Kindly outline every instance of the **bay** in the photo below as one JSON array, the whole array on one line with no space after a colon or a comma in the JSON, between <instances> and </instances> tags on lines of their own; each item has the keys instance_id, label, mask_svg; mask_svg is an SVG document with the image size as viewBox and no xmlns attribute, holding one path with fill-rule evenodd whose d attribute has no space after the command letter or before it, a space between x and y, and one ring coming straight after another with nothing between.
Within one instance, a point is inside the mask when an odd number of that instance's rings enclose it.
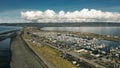
<instances>
[{"instance_id":1,"label":"bay","mask_svg":"<svg viewBox=\"0 0 120 68\"><path fill-rule=\"evenodd\" d=\"M7 38L7 39L0 41L0 68L10 68L10 59L11 59L10 46L11 38ZM0 33L1 33L14 30L20 29L21 27L7 26L0 26Z\"/></svg>"},{"instance_id":2,"label":"bay","mask_svg":"<svg viewBox=\"0 0 120 68\"><path fill-rule=\"evenodd\" d=\"M45 28L41 28L41 30L44 30L53 31L51 30L56 31L66 31L79 32L92 33L106 35L115 36L119 36L120 38L120 27L43 27ZM110 50L112 48L119 47L120 46L120 42L110 41L106 40L102 40L97 43L104 43L108 45L108 46L104 48L105 51Z\"/></svg>"},{"instance_id":3,"label":"bay","mask_svg":"<svg viewBox=\"0 0 120 68\"><path fill-rule=\"evenodd\" d=\"M78 32L82 32L93 33L102 34L114 36L120 36L120 27L45 27L40 29L45 30L51 30L64 31L69 31Z\"/></svg>"}]
</instances>

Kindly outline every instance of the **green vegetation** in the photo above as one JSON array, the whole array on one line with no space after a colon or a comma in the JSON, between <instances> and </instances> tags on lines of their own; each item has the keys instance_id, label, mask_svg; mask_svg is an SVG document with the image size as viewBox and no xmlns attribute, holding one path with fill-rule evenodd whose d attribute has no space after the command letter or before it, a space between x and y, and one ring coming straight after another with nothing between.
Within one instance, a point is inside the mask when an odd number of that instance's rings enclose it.
<instances>
[{"instance_id":1,"label":"green vegetation","mask_svg":"<svg viewBox=\"0 0 120 68\"><path fill-rule=\"evenodd\" d=\"M22 32L23 34L22 35L24 39L29 39L29 36L27 34L25 28Z\"/></svg>"},{"instance_id":2,"label":"green vegetation","mask_svg":"<svg viewBox=\"0 0 120 68\"><path fill-rule=\"evenodd\" d=\"M116 37L107 35L104 35L92 33L86 33L82 32L84 33L80 32L76 32L66 31L54 31L52 32L57 32L61 33L59 32L63 33L67 32L68 33L78 35L78 37L81 37L94 38L106 40L113 41L120 42L120 37ZM44 32L51 32L49 31L45 30L47 31Z\"/></svg>"},{"instance_id":3,"label":"green vegetation","mask_svg":"<svg viewBox=\"0 0 120 68\"><path fill-rule=\"evenodd\" d=\"M60 54L59 51L56 50L48 46L44 45L40 47L36 46L36 44L31 42L32 41L28 41L26 42L30 44L30 46L31 46L37 51L38 51L39 54L49 63L54 67L57 68L78 68L70 62L65 59L64 60L61 56L60 58ZM78 37L89 38L94 38L107 40L112 41L116 41L120 42L120 37L116 37L105 35L96 34L92 33L88 33L74 32L68 32L66 33L74 34ZM88 55L90 54L84 53L82 54L80 54L80 56L85 57L85 58L90 60L95 59L95 57ZM30 29L29 31L25 29L24 29L23 33L23 37L26 39L30 39L30 36L27 32L30 32ZM112 66L112 64L103 63L108 66L105 67L110 67L111 68ZM58 32L65 33L65 31L55 31ZM36 37L38 36L30 35L32 36ZM95 63L99 63L99 64L101 63L97 62ZM54 30L53 32L55 32ZM94 66L93 68L95 68Z\"/></svg>"},{"instance_id":4,"label":"green vegetation","mask_svg":"<svg viewBox=\"0 0 120 68\"><path fill-rule=\"evenodd\" d=\"M34 49L35 47L44 58L44 59L48 60L46 61L49 62L52 66L53 64L53 68L55 66L57 68L78 68L70 62L66 60L59 56L59 52L56 50L48 46L44 46L39 48L34 46Z\"/></svg>"},{"instance_id":5,"label":"green vegetation","mask_svg":"<svg viewBox=\"0 0 120 68\"><path fill-rule=\"evenodd\" d=\"M59 56L59 52L56 50L48 46L37 47L35 44L29 41L28 43L36 50L38 51L40 55L42 55L43 58L54 67L57 68L78 68L70 62L66 60Z\"/></svg>"},{"instance_id":6,"label":"green vegetation","mask_svg":"<svg viewBox=\"0 0 120 68\"><path fill-rule=\"evenodd\" d=\"M60 58L60 52L48 46L44 46L46 45L39 47L35 45L37 44L30 42L32 41L26 41L31 47L32 45L32 49L33 47L43 58L44 60L45 58L45 62L46 61L52 66L54 67L52 68L56 67L54 68L76 68L78 67L74 65L70 62L65 59L64 60L61 56ZM22 35L24 39L30 39L29 35L26 33L26 30L24 30L24 34Z\"/></svg>"},{"instance_id":7,"label":"green vegetation","mask_svg":"<svg viewBox=\"0 0 120 68\"><path fill-rule=\"evenodd\" d=\"M69 32L75 34L81 37L85 37L92 38L102 39L111 41L115 41L120 42L120 37L116 37L112 36L103 35L92 33L86 33L74 32Z\"/></svg>"}]
</instances>

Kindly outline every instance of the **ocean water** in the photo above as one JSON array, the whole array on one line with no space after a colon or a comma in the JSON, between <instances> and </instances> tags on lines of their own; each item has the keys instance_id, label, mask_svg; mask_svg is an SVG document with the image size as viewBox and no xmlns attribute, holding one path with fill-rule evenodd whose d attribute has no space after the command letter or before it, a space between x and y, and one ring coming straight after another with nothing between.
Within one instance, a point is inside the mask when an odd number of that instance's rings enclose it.
<instances>
[{"instance_id":1,"label":"ocean water","mask_svg":"<svg viewBox=\"0 0 120 68\"><path fill-rule=\"evenodd\" d=\"M23 28L21 27L9 26L0 26L0 33L9 31L13 30L17 30Z\"/></svg>"},{"instance_id":2,"label":"ocean water","mask_svg":"<svg viewBox=\"0 0 120 68\"><path fill-rule=\"evenodd\" d=\"M102 34L114 36L120 36L120 27L45 27L40 29L45 30L55 30L64 31L68 31L81 32L86 32L93 33Z\"/></svg>"},{"instance_id":3,"label":"ocean water","mask_svg":"<svg viewBox=\"0 0 120 68\"><path fill-rule=\"evenodd\" d=\"M119 36L120 38L120 27L43 27L45 28L41 28L41 30L46 30L53 31L51 30L64 31L68 31L79 32L92 33L100 34L114 36ZM106 51L110 49L113 48L120 46L120 42L117 42L105 40L102 40L98 42L103 43L104 43L108 45L106 48L103 49Z\"/></svg>"},{"instance_id":4,"label":"ocean water","mask_svg":"<svg viewBox=\"0 0 120 68\"><path fill-rule=\"evenodd\" d=\"M0 68L10 68L10 40L12 39L9 38L1 41L0 42Z\"/></svg>"},{"instance_id":5,"label":"ocean water","mask_svg":"<svg viewBox=\"0 0 120 68\"><path fill-rule=\"evenodd\" d=\"M0 42L0 68L10 68L10 57L11 55L10 50L10 46L11 38L6 38L8 39L2 40ZM9 31L19 29L22 27L18 27L4 26L0 26L0 33Z\"/></svg>"}]
</instances>

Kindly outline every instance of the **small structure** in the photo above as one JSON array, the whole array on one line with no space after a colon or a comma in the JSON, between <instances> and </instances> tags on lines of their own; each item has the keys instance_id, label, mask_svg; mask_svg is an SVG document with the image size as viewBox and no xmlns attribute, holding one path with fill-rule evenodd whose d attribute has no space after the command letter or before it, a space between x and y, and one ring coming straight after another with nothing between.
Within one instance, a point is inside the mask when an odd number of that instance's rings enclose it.
<instances>
[{"instance_id":1,"label":"small structure","mask_svg":"<svg viewBox=\"0 0 120 68\"><path fill-rule=\"evenodd\" d=\"M88 52L88 51L84 49L79 49L81 50L76 50L74 51L79 53L82 52Z\"/></svg>"}]
</instances>

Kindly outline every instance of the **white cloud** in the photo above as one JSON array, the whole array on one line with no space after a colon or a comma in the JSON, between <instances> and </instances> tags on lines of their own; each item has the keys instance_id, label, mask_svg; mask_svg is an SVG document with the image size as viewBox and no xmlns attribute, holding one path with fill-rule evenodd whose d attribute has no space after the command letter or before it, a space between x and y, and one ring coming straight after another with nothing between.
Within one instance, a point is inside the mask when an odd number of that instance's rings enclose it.
<instances>
[{"instance_id":1,"label":"white cloud","mask_svg":"<svg viewBox=\"0 0 120 68\"><path fill-rule=\"evenodd\" d=\"M120 13L116 12L104 12L100 10L90 9L91 10L87 9L83 9L79 11L78 10L71 12L59 11L57 14L55 11L51 10L47 9L49 10L43 11L31 11L21 12L21 17L26 20L28 21L35 22L45 23L52 22L60 23L61 21L61 23L64 22L120 22Z\"/></svg>"}]
</instances>

